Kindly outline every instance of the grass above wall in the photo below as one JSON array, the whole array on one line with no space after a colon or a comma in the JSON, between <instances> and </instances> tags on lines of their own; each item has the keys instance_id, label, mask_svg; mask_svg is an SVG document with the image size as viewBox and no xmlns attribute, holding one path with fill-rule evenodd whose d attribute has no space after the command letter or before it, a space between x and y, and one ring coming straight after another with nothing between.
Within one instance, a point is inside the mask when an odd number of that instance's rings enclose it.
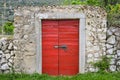
<instances>
[{"instance_id":1,"label":"grass above wall","mask_svg":"<svg viewBox=\"0 0 120 80\"><path fill-rule=\"evenodd\" d=\"M113 73L90 73L80 74L73 76L54 76L44 75L46 74L42 75L38 74L37 73L33 74L0 74L0 80L120 80L120 72L115 72Z\"/></svg>"}]
</instances>

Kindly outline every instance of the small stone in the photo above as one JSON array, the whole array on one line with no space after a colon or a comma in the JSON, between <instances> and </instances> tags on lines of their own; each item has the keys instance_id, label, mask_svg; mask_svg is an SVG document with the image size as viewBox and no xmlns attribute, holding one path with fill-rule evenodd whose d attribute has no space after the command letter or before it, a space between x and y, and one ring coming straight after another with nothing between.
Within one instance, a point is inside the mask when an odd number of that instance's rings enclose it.
<instances>
[{"instance_id":1,"label":"small stone","mask_svg":"<svg viewBox=\"0 0 120 80\"><path fill-rule=\"evenodd\" d=\"M4 73L8 73L11 72L7 69L8 70L4 70Z\"/></svg>"},{"instance_id":2,"label":"small stone","mask_svg":"<svg viewBox=\"0 0 120 80\"><path fill-rule=\"evenodd\" d=\"M10 54L7 54L5 55L7 60L10 58Z\"/></svg>"},{"instance_id":3,"label":"small stone","mask_svg":"<svg viewBox=\"0 0 120 80\"><path fill-rule=\"evenodd\" d=\"M12 53L9 55L14 56L15 56L14 51L9 52Z\"/></svg>"},{"instance_id":4,"label":"small stone","mask_svg":"<svg viewBox=\"0 0 120 80\"><path fill-rule=\"evenodd\" d=\"M95 57L99 57L99 53L95 53L94 56Z\"/></svg>"},{"instance_id":5,"label":"small stone","mask_svg":"<svg viewBox=\"0 0 120 80\"><path fill-rule=\"evenodd\" d=\"M91 72L95 72L95 69L93 68L89 68L90 73Z\"/></svg>"},{"instance_id":6,"label":"small stone","mask_svg":"<svg viewBox=\"0 0 120 80\"><path fill-rule=\"evenodd\" d=\"M117 36L120 36L120 28L116 29L117 30L113 33Z\"/></svg>"},{"instance_id":7,"label":"small stone","mask_svg":"<svg viewBox=\"0 0 120 80\"><path fill-rule=\"evenodd\" d=\"M107 58L114 58L116 56L114 55L107 55Z\"/></svg>"},{"instance_id":8,"label":"small stone","mask_svg":"<svg viewBox=\"0 0 120 80\"><path fill-rule=\"evenodd\" d=\"M13 46L14 50L17 50L17 47L15 46Z\"/></svg>"},{"instance_id":9,"label":"small stone","mask_svg":"<svg viewBox=\"0 0 120 80\"><path fill-rule=\"evenodd\" d=\"M0 50L2 47L2 43L0 41Z\"/></svg>"},{"instance_id":10,"label":"small stone","mask_svg":"<svg viewBox=\"0 0 120 80\"><path fill-rule=\"evenodd\" d=\"M89 58L93 57L93 54L88 54L88 58Z\"/></svg>"},{"instance_id":11,"label":"small stone","mask_svg":"<svg viewBox=\"0 0 120 80\"><path fill-rule=\"evenodd\" d=\"M95 46L93 48L95 49L92 49L97 51L100 50L99 46Z\"/></svg>"},{"instance_id":12,"label":"small stone","mask_svg":"<svg viewBox=\"0 0 120 80\"><path fill-rule=\"evenodd\" d=\"M106 51L108 55L109 54L113 54L113 48L112 48L110 49L109 49Z\"/></svg>"},{"instance_id":13,"label":"small stone","mask_svg":"<svg viewBox=\"0 0 120 80\"><path fill-rule=\"evenodd\" d=\"M111 70L109 71L116 71L116 66L114 65L110 65L109 69Z\"/></svg>"},{"instance_id":14,"label":"small stone","mask_svg":"<svg viewBox=\"0 0 120 80\"><path fill-rule=\"evenodd\" d=\"M117 55L120 56L120 50L117 50Z\"/></svg>"},{"instance_id":15,"label":"small stone","mask_svg":"<svg viewBox=\"0 0 120 80\"><path fill-rule=\"evenodd\" d=\"M117 71L120 71L120 66L118 66L117 69Z\"/></svg>"},{"instance_id":16,"label":"small stone","mask_svg":"<svg viewBox=\"0 0 120 80\"><path fill-rule=\"evenodd\" d=\"M1 38L0 41L3 45L3 46L7 44L7 40L6 42L7 38Z\"/></svg>"},{"instance_id":17,"label":"small stone","mask_svg":"<svg viewBox=\"0 0 120 80\"><path fill-rule=\"evenodd\" d=\"M20 41L17 40L14 40L13 43L16 44Z\"/></svg>"},{"instance_id":18,"label":"small stone","mask_svg":"<svg viewBox=\"0 0 120 80\"><path fill-rule=\"evenodd\" d=\"M28 37L28 35L24 35L24 39L27 39Z\"/></svg>"},{"instance_id":19,"label":"small stone","mask_svg":"<svg viewBox=\"0 0 120 80\"><path fill-rule=\"evenodd\" d=\"M13 43L10 43L8 47L9 50L13 49Z\"/></svg>"},{"instance_id":20,"label":"small stone","mask_svg":"<svg viewBox=\"0 0 120 80\"><path fill-rule=\"evenodd\" d=\"M94 62L97 62L101 59L96 58L94 58Z\"/></svg>"},{"instance_id":21,"label":"small stone","mask_svg":"<svg viewBox=\"0 0 120 80\"><path fill-rule=\"evenodd\" d=\"M106 34L98 34L99 39L102 40L106 39Z\"/></svg>"},{"instance_id":22,"label":"small stone","mask_svg":"<svg viewBox=\"0 0 120 80\"><path fill-rule=\"evenodd\" d=\"M120 67L120 59L118 62L117 60L117 65L119 65Z\"/></svg>"},{"instance_id":23,"label":"small stone","mask_svg":"<svg viewBox=\"0 0 120 80\"><path fill-rule=\"evenodd\" d=\"M113 45L107 44L106 45L107 50L108 49L113 48Z\"/></svg>"},{"instance_id":24,"label":"small stone","mask_svg":"<svg viewBox=\"0 0 120 80\"><path fill-rule=\"evenodd\" d=\"M88 58L87 63L93 62L93 59L89 59Z\"/></svg>"},{"instance_id":25,"label":"small stone","mask_svg":"<svg viewBox=\"0 0 120 80\"><path fill-rule=\"evenodd\" d=\"M114 35L110 36L107 40L107 43L111 44L115 44L116 40L115 41L115 36Z\"/></svg>"},{"instance_id":26,"label":"small stone","mask_svg":"<svg viewBox=\"0 0 120 80\"><path fill-rule=\"evenodd\" d=\"M10 68L9 67L7 64L3 64L1 67L2 70L6 70Z\"/></svg>"},{"instance_id":27,"label":"small stone","mask_svg":"<svg viewBox=\"0 0 120 80\"><path fill-rule=\"evenodd\" d=\"M120 40L120 36L116 36L116 40L118 41ZM120 43L120 42L119 42L119 43Z\"/></svg>"},{"instance_id":28,"label":"small stone","mask_svg":"<svg viewBox=\"0 0 120 80\"><path fill-rule=\"evenodd\" d=\"M115 64L115 59L111 59L110 62L110 64Z\"/></svg>"},{"instance_id":29,"label":"small stone","mask_svg":"<svg viewBox=\"0 0 120 80\"><path fill-rule=\"evenodd\" d=\"M1 51L0 49L0 55L4 54L3 53L2 49Z\"/></svg>"},{"instance_id":30,"label":"small stone","mask_svg":"<svg viewBox=\"0 0 120 80\"><path fill-rule=\"evenodd\" d=\"M5 50L4 53L5 54L9 54L11 52L9 50Z\"/></svg>"},{"instance_id":31,"label":"small stone","mask_svg":"<svg viewBox=\"0 0 120 80\"><path fill-rule=\"evenodd\" d=\"M5 51L7 49L7 45L3 45L5 46L2 46L1 50L2 48L2 51Z\"/></svg>"},{"instance_id":32,"label":"small stone","mask_svg":"<svg viewBox=\"0 0 120 80\"><path fill-rule=\"evenodd\" d=\"M11 59L7 60L11 63L13 63L13 60Z\"/></svg>"},{"instance_id":33,"label":"small stone","mask_svg":"<svg viewBox=\"0 0 120 80\"><path fill-rule=\"evenodd\" d=\"M107 35L112 35L113 33L109 30L107 30Z\"/></svg>"},{"instance_id":34,"label":"small stone","mask_svg":"<svg viewBox=\"0 0 120 80\"><path fill-rule=\"evenodd\" d=\"M8 61L4 58L2 58L1 63L2 64L7 62Z\"/></svg>"},{"instance_id":35,"label":"small stone","mask_svg":"<svg viewBox=\"0 0 120 80\"><path fill-rule=\"evenodd\" d=\"M113 33L117 30L116 29L115 27L110 27L110 29Z\"/></svg>"},{"instance_id":36,"label":"small stone","mask_svg":"<svg viewBox=\"0 0 120 80\"><path fill-rule=\"evenodd\" d=\"M89 41L88 40L86 45L89 46L93 46L93 44Z\"/></svg>"},{"instance_id":37,"label":"small stone","mask_svg":"<svg viewBox=\"0 0 120 80\"><path fill-rule=\"evenodd\" d=\"M2 57L2 55L0 55L0 60Z\"/></svg>"},{"instance_id":38,"label":"small stone","mask_svg":"<svg viewBox=\"0 0 120 80\"><path fill-rule=\"evenodd\" d=\"M12 67L12 63L8 62L8 66L11 67Z\"/></svg>"}]
</instances>

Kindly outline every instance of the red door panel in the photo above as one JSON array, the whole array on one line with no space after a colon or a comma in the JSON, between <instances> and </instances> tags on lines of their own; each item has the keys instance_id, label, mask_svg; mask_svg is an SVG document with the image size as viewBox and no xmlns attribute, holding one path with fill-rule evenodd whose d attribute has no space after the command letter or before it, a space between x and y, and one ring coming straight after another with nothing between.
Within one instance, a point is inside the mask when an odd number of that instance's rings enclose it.
<instances>
[{"instance_id":1,"label":"red door panel","mask_svg":"<svg viewBox=\"0 0 120 80\"><path fill-rule=\"evenodd\" d=\"M78 60L79 53L79 44L78 46L79 40L79 30L78 28L79 24L79 20L43 20L42 23L42 72L47 74L54 75L73 75L78 73L79 62L78 63L79 59ZM67 49L65 50L62 48L60 47L62 46L65 45L67 46ZM54 46L59 46L59 48L55 48Z\"/></svg>"},{"instance_id":2,"label":"red door panel","mask_svg":"<svg viewBox=\"0 0 120 80\"><path fill-rule=\"evenodd\" d=\"M55 50L54 45L58 45L58 21L52 20L43 20L42 23L42 73L47 74L54 75L58 75L58 49L56 49Z\"/></svg>"},{"instance_id":3,"label":"red door panel","mask_svg":"<svg viewBox=\"0 0 120 80\"><path fill-rule=\"evenodd\" d=\"M79 36L78 32L78 28L79 24L78 26L79 21L77 20L61 20L63 21L59 21L59 31L60 29L59 34L59 45L66 45L67 47L68 48L64 51L63 49L59 49L59 74L68 75L73 75L78 73L78 68L79 70L78 65L79 61L78 57L79 59L78 55L79 51L78 50L78 37L79 39L78 35ZM68 29L65 29L66 28Z\"/></svg>"}]
</instances>

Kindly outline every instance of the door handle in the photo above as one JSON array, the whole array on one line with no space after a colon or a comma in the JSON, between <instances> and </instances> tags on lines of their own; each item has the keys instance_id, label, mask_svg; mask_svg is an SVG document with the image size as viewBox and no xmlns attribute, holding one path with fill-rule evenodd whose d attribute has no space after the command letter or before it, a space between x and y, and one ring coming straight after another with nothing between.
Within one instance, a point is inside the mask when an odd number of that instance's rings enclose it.
<instances>
[{"instance_id":1,"label":"door handle","mask_svg":"<svg viewBox=\"0 0 120 80\"><path fill-rule=\"evenodd\" d=\"M62 46L55 45L54 48L60 48L64 50L67 50L67 45L60 45Z\"/></svg>"},{"instance_id":2,"label":"door handle","mask_svg":"<svg viewBox=\"0 0 120 80\"><path fill-rule=\"evenodd\" d=\"M55 45L54 48L59 48L59 46L57 45Z\"/></svg>"},{"instance_id":3,"label":"door handle","mask_svg":"<svg viewBox=\"0 0 120 80\"><path fill-rule=\"evenodd\" d=\"M59 47L59 48L66 49L67 49L67 46L66 45L62 45L60 46Z\"/></svg>"}]
</instances>

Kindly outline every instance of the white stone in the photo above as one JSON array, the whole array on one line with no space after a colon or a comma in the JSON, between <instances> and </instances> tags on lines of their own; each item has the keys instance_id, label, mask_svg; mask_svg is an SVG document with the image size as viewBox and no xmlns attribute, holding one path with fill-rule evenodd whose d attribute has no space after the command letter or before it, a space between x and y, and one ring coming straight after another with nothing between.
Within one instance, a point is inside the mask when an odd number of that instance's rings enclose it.
<instances>
[{"instance_id":1,"label":"white stone","mask_svg":"<svg viewBox=\"0 0 120 80\"><path fill-rule=\"evenodd\" d=\"M8 59L10 58L10 54L7 54L5 55L7 60Z\"/></svg>"},{"instance_id":2,"label":"white stone","mask_svg":"<svg viewBox=\"0 0 120 80\"><path fill-rule=\"evenodd\" d=\"M11 59L7 60L11 63L13 63L13 60Z\"/></svg>"},{"instance_id":3,"label":"white stone","mask_svg":"<svg viewBox=\"0 0 120 80\"><path fill-rule=\"evenodd\" d=\"M13 50L12 52L11 50L10 55L13 56L15 55Z\"/></svg>"},{"instance_id":4,"label":"white stone","mask_svg":"<svg viewBox=\"0 0 120 80\"><path fill-rule=\"evenodd\" d=\"M9 73L10 71L9 70L5 70L4 73Z\"/></svg>"},{"instance_id":5,"label":"white stone","mask_svg":"<svg viewBox=\"0 0 120 80\"><path fill-rule=\"evenodd\" d=\"M102 53L104 54L102 55L106 55L106 51Z\"/></svg>"},{"instance_id":6,"label":"white stone","mask_svg":"<svg viewBox=\"0 0 120 80\"><path fill-rule=\"evenodd\" d=\"M99 70L99 68L95 68L95 72L98 72Z\"/></svg>"},{"instance_id":7,"label":"white stone","mask_svg":"<svg viewBox=\"0 0 120 80\"><path fill-rule=\"evenodd\" d=\"M88 58L92 58L93 56L93 54L88 54Z\"/></svg>"},{"instance_id":8,"label":"white stone","mask_svg":"<svg viewBox=\"0 0 120 80\"><path fill-rule=\"evenodd\" d=\"M91 72L95 72L95 68L89 68L90 73Z\"/></svg>"},{"instance_id":9,"label":"white stone","mask_svg":"<svg viewBox=\"0 0 120 80\"><path fill-rule=\"evenodd\" d=\"M7 49L7 45L3 45L5 46L2 46L1 50L2 48L2 51L5 51Z\"/></svg>"},{"instance_id":10,"label":"white stone","mask_svg":"<svg viewBox=\"0 0 120 80\"><path fill-rule=\"evenodd\" d=\"M101 59L96 58L94 58L94 62L97 62Z\"/></svg>"},{"instance_id":11,"label":"white stone","mask_svg":"<svg viewBox=\"0 0 120 80\"><path fill-rule=\"evenodd\" d=\"M13 43L10 43L8 47L8 49L12 49L13 47Z\"/></svg>"},{"instance_id":12,"label":"white stone","mask_svg":"<svg viewBox=\"0 0 120 80\"><path fill-rule=\"evenodd\" d=\"M107 54L113 54L113 48L107 50Z\"/></svg>"},{"instance_id":13,"label":"white stone","mask_svg":"<svg viewBox=\"0 0 120 80\"><path fill-rule=\"evenodd\" d=\"M113 45L107 44L106 45L107 50L108 49L113 47Z\"/></svg>"},{"instance_id":14,"label":"white stone","mask_svg":"<svg viewBox=\"0 0 120 80\"><path fill-rule=\"evenodd\" d=\"M87 63L93 62L93 59L87 59Z\"/></svg>"},{"instance_id":15,"label":"white stone","mask_svg":"<svg viewBox=\"0 0 120 80\"><path fill-rule=\"evenodd\" d=\"M111 70L109 71L116 71L116 66L114 65L110 65L109 69Z\"/></svg>"},{"instance_id":16,"label":"white stone","mask_svg":"<svg viewBox=\"0 0 120 80\"><path fill-rule=\"evenodd\" d=\"M115 59L111 59L110 62L110 64L115 64Z\"/></svg>"},{"instance_id":17,"label":"white stone","mask_svg":"<svg viewBox=\"0 0 120 80\"><path fill-rule=\"evenodd\" d=\"M97 29L97 32L102 32L102 29Z\"/></svg>"},{"instance_id":18,"label":"white stone","mask_svg":"<svg viewBox=\"0 0 120 80\"><path fill-rule=\"evenodd\" d=\"M99 39L102 40L106 39L106 34L98 34Z\"/></svg>"},{"instance_id":19,"label":"white stone","mask_svg":"<svg viewBox=\"0 0 120 80\"><path fill-rule=\"evenodd\" d=\"M7 64L3 64L1 67L2 70L6 70L10 68L9 67Z\"/></svg>"},{"instance_id":20,"label":"white stone","mask_svg":"<svg viewBox=\"0 0 120 80\"><path fill-rule=\"evenodd\" d=\"M86 45L89 46L93 46L93 44L89 41L88 40Z\"/></svg>"},{"instance_id":21,"label":"white stone","mask_svg":"<svg viewBox=\"0 0 120 80\"><path fill-rule=\"evenodd\" d=\"M94 53L94 57L99 57L99 53Z\"/></svg>"},{"instance_id":22,"label":"white stone","mask_svg":"<svg viewBox=\"0 0 120 80\"><path fill-rule=\"evenodd\" d=\"M107 58L114 58L116 56L114 55L107 55Z\"/></svg>"},{"instance_id":23,"label":"white stone","mask_svg":"<svg viewBox=\"0 0 120 80\"><path fill-rule=\"evenodd\" d=\"M17 40L14 40L13 43L16 44L20 41Z\"/></svg>"},{"instance_id":24,"label":"white stone","mask_svg":"<svg viewBox=\"0 0 120 80\"><path fill-rule=\"evenodd\" d=\"M5 50L4 53L5 54L9 54L10 51L9 50Z\"/></svg>"},{"instance_id":25,"label":"white stone","mask_svg":"<svg viewBox=\"0 0 120 80\"><path fill-rule=\"evenodd\" d=\"M12 63L8 62L8 66L12 67Z\"/></svg>"},{"instance_id":26,"label":"white stone","mask_svg":"<svg viewBox=\"0 0 120 80\"><path fill-rule=\"evenodd\" d=\"M116 32L116 28L115 27L111 27L110 29L113 33Z\"/></svg>"},{"instance_id":27,"label":"white stone","mask_svg":"<svg viewBox=\"0 0 120 80\"><path fill-rule=\"evenodd\" d=\"M120 67L120 59L118 62L117 60L117 65L119 65Z\"/></svg>"},{"instance_id":28,"label":"white stone","mask_svg":"<svg viewBox=\"0 0 120 80\"><path fill-rule=\"evenodd\" d=\"M120 56L120 50L117 50L117 55Z\"/></svg>"},{"instance_id":29,"label":"white stone","mask_svg":"<svg viewBox=\"0 0 120 80\"><path fill-rule=\"evenodd\" d=\"M117 36L120 36L120 32L118 31L117 30L114 34Z\"/></svg>"},{"instance_id":30,"label":"white stone","mask_svg":"<svg viewBox=\"0 0 120 80\"><path fill-rule=\"evenodd\" d=\"M0 54L3 54L3 52L4 51L0 50Z\"/></svg>"},{"instance_id":31,"label":"white stone","mask_svg":"<svg viewBox=\"0 0 120 80\"><path fill-rule=\"evenodd\" d=\"M96 29L94 28L90 29L93 31L96 31Z\"/></svg>"},{"instance_id":32,"label":"white stone","mask_svg":"<svg viewBox=\"0 0 120 80\"><path fill-rule=\"evenodd\" d=\"M115 36L114 35L110 36L107 40L107 43L111 44L115 44L116 40L115 41Z\"/></svg>"},{"instance_id":33,"label":"white stone","mask_svg":"<svg viewBox=\"0 0 120 80\"><path fill-rule=\"evenodd\" d=\"M107 35L112 35L113 33L109 30L107 30Z\"/></svg>"},{"instance_id":34,"label":"white stone","mask_svg":"<svg viewBox=\"0 0 120 80\"><path fill-rule=\"evenodd\" d=\"M1 62L2 64L7 62L8 61L4 58L2 58Z\"/></svg>"},{"instance_id":35,"label":"white stone","mask_svg":"<svg viewBox=\"0 0 120 80\"><path fill-rule=\"evenodd\" d=\"M24 39L27 39L28 37L28 35L24 35Z\"/></svg>"},{"instance_id":36,"label":"white stone","mask_svg":"<svg viewBox=\"0 0 120 80\"><path fill-rule=\"evenodd\" d=\"M100 50L99 46L95 46L94 45L93 50L96 51Z\"/></svg>"},{"instance_id":37,"label":"white stone","mask_svg":"<svg viewBox=\"0 0 120 80\"><path fill-rule=\"evenodd\" d=\"M14 50L17 50L17 47L15 46L13 46Z\"/></svg>"},{"instance_id":38,"label":"white stone","mask_svg":"<svg viewBox=\"0 0 120 80\"><path fill-rule=\"evenodd\" d=\"M106 47L103 47L102 50L105 51L106 51Z\"/></svg>"},{"instance_id":39,"label":"white stone","mask_svg":"<svg viewBox=\"0 0 120 80\"><path fill-rule=\"evenodd\" d=\"M114 58L117 59L118 57L119 56L115 55Z\"/></svg>"}]
</instances>

